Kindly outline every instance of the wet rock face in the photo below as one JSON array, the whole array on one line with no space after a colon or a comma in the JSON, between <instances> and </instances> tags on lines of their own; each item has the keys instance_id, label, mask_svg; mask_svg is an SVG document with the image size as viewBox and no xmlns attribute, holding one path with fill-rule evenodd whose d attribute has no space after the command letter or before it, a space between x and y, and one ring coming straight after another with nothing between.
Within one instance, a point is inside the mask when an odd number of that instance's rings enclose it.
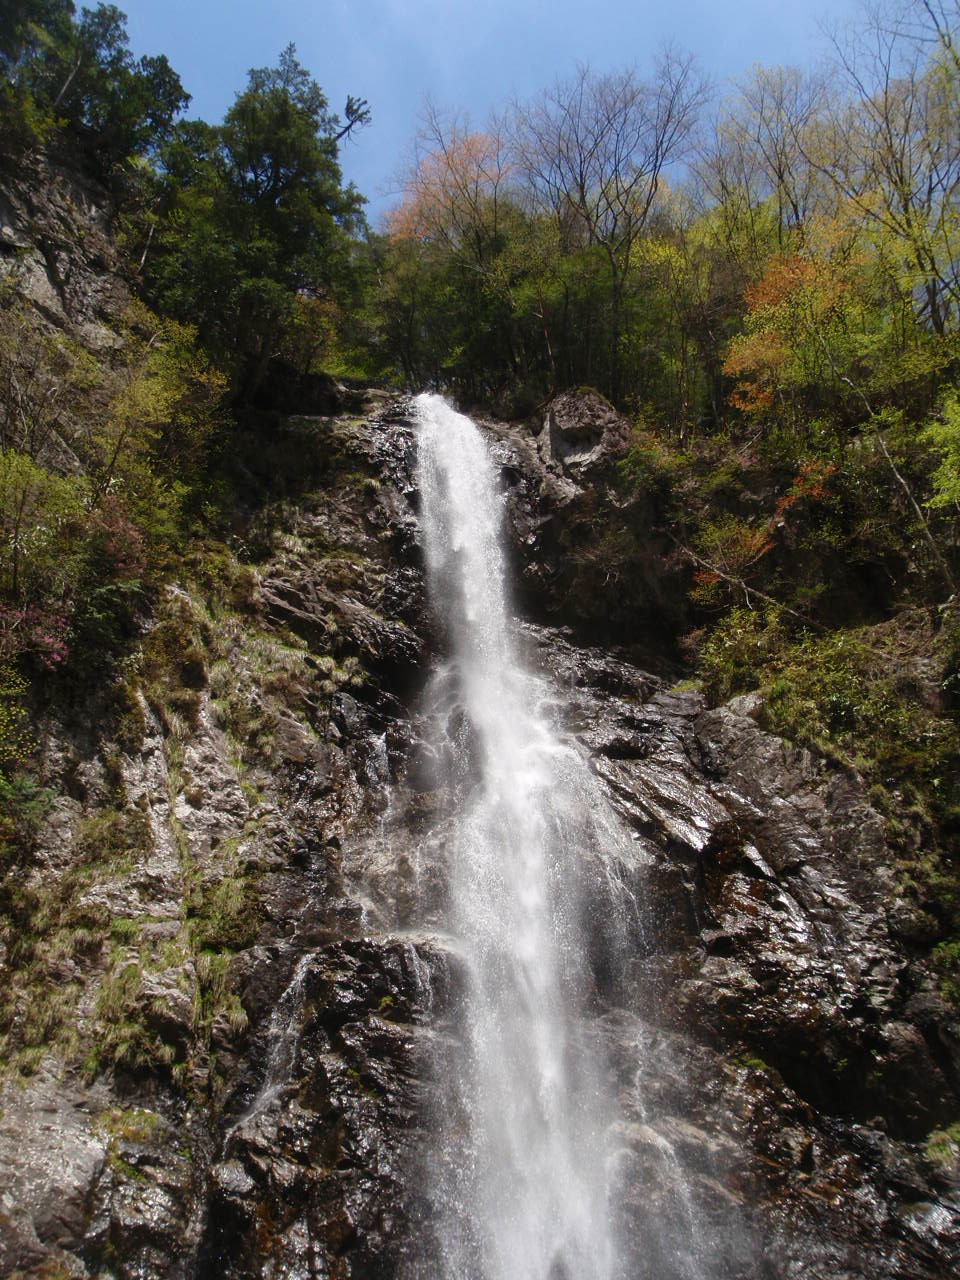
<instances>
[{"instance_id":1,"label":"wet rock face","mask_svg":"<svg viewBox=\"0 0 960 1280\"><path fill-rule=\"evenodd\" d=\"M960 1257L958 1184L944 1163L929 1159L922 1140L960 1110L956 1015L937 994L923 963L904 952L886 917L892 889L882 824L856 778L838 774L757 727L749 697L709 711L696 693L666 691L624 664L530 631L543 663L565 680L575 729L635 839L637 864L625 870L645 908L633 946L635 974L607 999L623 1011L605 1014L610 1053L620 1075L628 1210L622 1229L628 1238L658 1240L658 1205L691 1216L705 1244L696 1275L933 1276ZM632 1274L675 1274L662 1259Z\"/></svg>"},{"instance_id":2,"label":"wet rock face","mask_svg":"<svg viewBox=\"0 0 960 1280\"><path fill-rule=\"evenodd\" d=\"M166 646L174 675L130 694L123 739L103 701L48 719L43 778L58 797L18 889L28 906L20 926L30 947L0 954L3 981L15 989L6 1041L18 1078L0 1077L0 1273L140 1276L257 1275L325 1254L334 1274L353 1274L339 1258L371 1258L395 1232L385 1206L391 1194L399 1212L399 1175L387 1167L402 1144L409 1093L413 982L391 940L364 942L362 884L348 884L350 849L377 821L410 737L409 714L398 696L415 678L427 635L409 498L410 423L401 415L379 423L346 415L291 424L307 467L339 468L336 481L305 494L291 524L271 536L257 576L244 584L242 610L212 617L194 588L173 584L144 635L144 646ZM264 1086L271 1048L289 1025L277 1022L277 1009L303 1020L303 1076L239 1131L235 1127ZM303 958L318 958L297 998L285 996ZM178 651L192 635L189 664Z\"/></svg>"},{"instance_id":3,"label":"wet rock face","mask_svg":"<svg viewBox=\"0 0 960 1280\"><path fill-rule=\"evenodd\" d=\"M447 961L429 942L366 938L323 945L300 961L295 998L272 1029L288 1039L286 1061L268 1059L267 1072L251 1100L237 1100L239 1115L228 1118L227 1138L211 1172L213 1187L199 1274L220 1277L260 1276L267 1263L290 1276L394 1276L415 1265L424 1240L406 1226L416 1214L416 1189L410 1183L414 1152L422 1144L423 1090L430 1056L425 1045L432 1032L422 981L429 968L442 973Z\"/></svg>"},{"instance_id":4,"label":"wet rock face","mask_svg":"<svg viewBox=\"0 0 960 1280\"><path fill-rule=\"evenodd\" d=\"M545 411L543 427L537 441L537 449L545 464L573 479L583 481L621 455L630 438L630 426L627 420L596 391L564 393L554 398Z\"/></svg>"},{"instance_id":5,"label":"wet rock face","mask_svg":"<svg viewBox=\"0 0 960 1280\"><path fill-rule=\"evenodd\" d=\"M503 476L514 589L522 613L551 625L572 626L583 643L628 645L654 663L668 652L682 624L687 588L675 547L662 532L663 519L653 498L627 494L617 470L631 443L631 424L597 393L587 390L558 395L539 420L522 426L478 419Z\"/></svg>"},{"instance_id":6,"label":"wet rock face","mask_svg":"<svg viewBox=\"0 0 960 1280\"><path fill-rule=\"evenodd\" d=\"M0 279L15 281L17 291L51 328L65 331L92 351L103 351L117 344L111 322L123 309L130 296L116 274L116 254L110 233L110 211L108 193L82 177L38 160L29 162L26 170L15 176L5 175L0 193Z\"/></svg>"},{"instance_id":7,"label":"wet rock face","mask_svg":"<svg viewBox=\"0 0 960 1280\"><path fill-rule=\"evenodd\" d=\"M301 499L294 524L275 539L244 617L206 641L205 674L173 729L145 704L140 744L122 749L88 726L50 724L47 777L59 792L29 883L70 885L82 854L92 872L62 904L91 936L102 917L107 935L55 956L78 1028L142 1035L144 1046L167 1046L156 1060L91 1069L61 1044L0 1098L0 1274L243 1279L273 1276L430 1280L432 1206L426 1168L441 1078L458 1034L459 958L443 933L448 815L424 688L438 633L423 600L412 475L415 441L406 405L398 402L363 418L302 419L296 429L335 442L342 476ZM521 631L527 661L555 682L557 726L585 752L633 841L617 873L636 903L624 966L598 942L589 953L594 1033L618 1095L613 1194L626 1280L939 1279L960 1265L957 1147L926 1139L960 1114L960 1025L931 980L899 914L882 824L859 782L761 730L749 697L716 709L606 650L578 646L575 633L527 624ZM512 539L548 591L569 529L562 513L604 475L602 451L620 428L574 421L544 439L489 426L504 473ZM134 961L141 968L121 1024L106 1015ZM109 863L106 848L122 838L125 856ZM122 784L126 817L110 809ZM469 724L447 726L469 746ZM195 609L185 592L169 609ZM604 904L586 897L587 919Z\"/></svg>"}]
</instances>

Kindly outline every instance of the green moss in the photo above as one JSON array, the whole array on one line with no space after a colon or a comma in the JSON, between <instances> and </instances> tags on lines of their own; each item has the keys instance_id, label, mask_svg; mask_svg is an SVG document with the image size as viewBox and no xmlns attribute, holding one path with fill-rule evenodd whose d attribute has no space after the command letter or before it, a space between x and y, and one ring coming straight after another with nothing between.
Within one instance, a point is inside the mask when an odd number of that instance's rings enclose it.
<instances>
[{"instance_id":1,"label":"green moss","mask_svg":"<svg viewBox=\"0 0 960 1280\"><path fill-rule=\"evenodd\" d=\"M594 397L600 401L606 406L611 409L615 408L609 399L596 387L590 384L580 384L574 388L572 394L579 397L588 396Z\"/></svg>"},{"instance_id":2,"label":"green moss","mask_svg":"<svg viewBox=\"0 0 960 1280\"><path fill-rule=\"evenodd\" d=\"M212 539L207 539L190 550L184 560L184 571L200 596L215 613L225 609L248 615L255 612L258 596L258 578L255 570L249 565L241 563L225 544Z\"/></svg>"},{"instance_id":3,"label":"green moss","mask_svg":"<svg viewBox=\"0 0 960 1280\"><path fill-rule=\"evenodd\" d=\"M207 685L207 655L212 636L211 625L203 610L180 592L168 596L164 602L157 621L142 642L137 674L146 699L168 733L176 733L183 723L196 729L202 691Z\"/></svg>"},{"instance_id":4,"label":"green moss","mask_svg":"<svg viewBox=\"0 0 960 1280\"><path fill-rule=\"evenodd\" d=\"M738 1064L751 1071L760 1072L768 1070L768 1064L761 1058L757 1056L747 1054L743 1054L738 1056L736 1060Z\"/></svg>"},{"instance_id":5,"label":"green moss","mask_svg":"<svg viewBox=\"0 0 960 1280\"><path fill-rule=\"evenodd\" d=\"M23 857L32 848L38 832L54 798L54 794L50 789L43 787L34 773L25 769L17 769L7 774L0 772L0 875L4 872L9 863Z\"/></svg>"},{"instance_id":6,"label":"green moss","mask_svg":"<svg viewBox=\"0 0 960 1280\"><path fill-rule=\"evenodd\" d=\"M109 937L119 959L138 934L137 920L111 917L103 899L88 892L98 884L126 875L135 862L148 860L152 845L149 822L137 808L106 808L83 816L76 825L72 861L61 876L7 887L10 896L4 912L3 931L13 965L11 979L0 993L0 1069L29 1073L48 1052L69 1059L84 1051L77 1025L76 1010L83 987L55 978L65 958L88 963L100 956ZM125 1027L130 1020L119 1006L128 1004L130 976L121 980L113 970L97 997L97 1035L104 1033L99 1053L106 1060L126 1055L125 1045L146 1043L143 1027Z\"/></svg>"},{"instance_id":7,"label":"green moss","mask_svg":"<svg viewBox=\"0 0 960 1280\"><path fill-rule=\"evenodd\" d=\"M21 1016L17 1023L17 1044L11 1055L10 1065L21 1075L31 1075L45 1055L53 1049L65 1056L69 1055L78 1043L75 1025L75 1012L81 989L78 983L69 983L45 989L39 980L31 983L28 996L21 1007Z\"/></svg>"},{"instance_id":8,"label":"green moss","mask_svg":"<svg viewBox=\"0 0 960 1280\"><path fill-rule=\"evenodd\" d=\"M960 1163L960 1121L945 1129L932 1131L927 1139L925 1148L928 1159L935 1164L949 1167Z\"/></svg>"},{"instance_id":9,"label":"green moss","mask_svg":"<svg viewBox=\"0 0 960 1280\"><path fill-rule=\"evenodd\" d=\"M126 1181L144 1184L148 1182L146 1175L115 1152L111 1152L108 1156L108 1164L114 1174Z\"/></svg>"},{"instance_id":10,"label":"green moss","mask_svg":"<svg viewBox=\"0 0 960 1280\"><path fill-rule=\"evenodd\" d=\"M934 949L932 955L934 964L940 976L940 991L960 1011L960 937L940 942Z\"/></svg>"},{"instance_id":11,"label":"green moss","mask_svg":"<svg viewBox=\"0 0 960 1280\"><path fill-rule=\"evenodd\" d=\"M238 995L233 992L228 992L223 1000L222 1007L229 1026L234 1035L241 1035L247 1028L249 1024L249 1018Z\"/></svg>"},{"instance_id":12,"label":"green moss","mask_svg":"<svg viewBox=\"0 0 960 1280\"><path fill-rule=\"evenodd\" d=\"M96 1000L96 1012L106 1020L111 1022L120 1020L132 1006L140 989L141 975L139 964L130 962L102 979Z\"/></svg>"},{"instance_id":13,"label":"green moss","mask_svg":"<svg viewBox=\"0 0 960 1280\"><path fill-rule=\"evenodd\" d=\"M808 748L840 768L857 771L867 782L870 802L884 818L886 838L897 860L898 892L912 897L942 938L931 954L945 996L960 1004L960 899L960 870L954 853L960 825L960 721L951 711L940 709L929 695L919 696L912 670L928 671L938 652L947 671L954 651L952 637L930 633L926 614L915 610L883 628L837 630L823 634L791 633L777 609L734 609L717 625L700 650L706 691L715 703L747 689L761 693L760 723L789 741Z\"/></svg>"},{"instance_id":14,"label":"green moss","mask_svg":"<svg viewBox=\"0 0 960 1280\"><path fill-rule=\"evenodd\" d=\"M112 940L121 945L128 945L136 940L139 933L140 924L139 920L128 917L116 917L111 921L110 932Z\"/></svg>"},{"instance_id":15,"label":"green moss","mask_svg":"<svg viewBox=\"0 0 960 1280\"><path fill-rule=\"evenodd\" d=\"M382 1096L380 1090L355 1067L346 1067L345 1074L357 1087L360 1093L373 1102L379 1102Z\"/></svg>"},{"instance_id":16,"label":"green moss","mask_svg":"<svg viewBox=\"0 0 960 1280\"><path fill-rule=\"evenodd\" d=\"M102 978L96 995L94 1043L85 1060L85 1072L90 1079L106 1067L121 1066L130 1069L143 1069L157 1071L170 1066L175 1055L172 1047L164 1043L147 1024L140 1000L142 970L139 961L127 960L118 963Z\"/></svg>"},{"instance_id":17,"label":"green moss","mask_svg":"<svg viewBox=\"0 0 960 1280\"><path fill-rule=\"evenodd\" d=\"M232 1010L236 1023L243 1021L246 1017L238 998L228 990L227 983L231 954L208 951L202 951L194 955L194 966L197 978L193 1000L193 1017L194 1027L203 1041L208 1041L213 1021L218 1012Z\"/></svg>"},{"instance_id":18,"label":"green moss","mask_svg":"<svg viewBox=\"0 0 960 1280\"><path fill-rule=\"evenodd\" d=\"M713 629L700 649L699 668L705 691L712 703L717 704L736 694L758 688L765 677L778 679L774 665L790 643L783 625L780 611L772 608L761 610L734 608ZM785 680L780 687L781 692L790 686Z\"/></svg>"},{"instance_id":19,"label":"green moss","mask_svg":"<svg viewBox=\"0 0 960 1280\"><path fill-rule=\"evenodd\" d=\"M30 1272L31 1280L74 1280L76 1273L70 1270L62 1264L56 1261L46 1260L40 1264L38 1269ZM21 1274L14 1272L14 1280Z\"/></svg>"},{"instance_id":20,"label":"green moss","mask_svg":"<svg viewBox=\"0 0 960 1280\"><path fill-rule=\"evenodd\" d=\"M227 874L214 883L198 887L188 899L186 911L195 947L201 951L239 950L251 944L256 937L259 921L256 889L247 876Z\"/></svg>"},{"instance_id":21,"label":"green moss","mask_svg":"<svg viewBox=\"0 0 960 1280\"><path fill-rule=\"evenodd\" d=\"M82 871L98 867L103 871L118 875L129 869L133 861L147 856L152 849L152 835L148 817L140 810L131 806L121 809L111 808L95 811L80 820L76 832L76 848Z\"/></svg>"},{"instance_id":22,"label":"green moss","mask_svg":"<svg viewBox=\"0 0 960 1280\"><path fill-rule=\"evenodd\" d=\"M690 461L689 457L665 446L656 434L640 425L634 433L630 447L618 464L618 472L621 480L624 484L647 497L663 502L669 499L687 471Z\"/></svg>"},{"instance_id":23,"label":"green moss","mask_svg":"<svg viewBox=\"0 0 960 1280\"><path fill-rule=\"evenodd\" d=\"M953 621L942 630L939 648L942 666L941 666L940 689L949 707L954 711L960 711L960 623Z\"/></svg>"},{"instance_id":24,"label":"green moss","mask_svg":"<svg viewBox=\"0 0 960 1280\"><path fill-rule=\"evenodd\" d=\"M841 764L856 766L867 775L874 797L887 792L886 811L892 812L888 793L895 786L918 817L933 815L942 821L956 798L956 766L960 756L960 733L955 722L922 704L897 675L898 655L895 638L878 640L867 631L835 631L825 635L789 635L777 610L734 610L717 626L701 649L701 664L706 688L714 703L751 688L763 694L763 718L768 728Z\"/></svg>"},{"instance_id":25,"label":"green moss","mask_svg":"<svg viewBox=\"0 0 960 1280\"><path fill-rule=\"evenodd\" d=\"M128 676L124 676L114 684L112 692L114 723L114 736L120 749L131 755L136 753L141 748L146 732L147 723L146 716L138 691L138 684Z\"/></svg>"},{"instance_id":26,"label":"green moss","mask_svg":"<svg viewBox=\"0 0 960 1280\"><path fill-rule=\"evenodd\" d=\"M95 1131L107 1134L110 1138L124 1142L145 1143L154 1141L162 1124L160 1117L154 1112L140 1108L125 1109L116 1107L97 1115L92 1126Z\"/></svg>"}]
</instances>

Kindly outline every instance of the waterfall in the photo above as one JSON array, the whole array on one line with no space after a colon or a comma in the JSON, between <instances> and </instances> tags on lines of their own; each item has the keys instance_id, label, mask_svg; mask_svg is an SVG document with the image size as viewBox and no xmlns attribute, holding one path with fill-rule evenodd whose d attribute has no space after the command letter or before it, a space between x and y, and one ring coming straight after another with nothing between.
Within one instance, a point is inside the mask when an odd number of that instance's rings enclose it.
<instances>
[{"instance_id":1,"label":"waterfall","mask_svg":"<svg viewBox=\"0 0 960 1280\"><path fill-rule=\"evenodd\" d=\"M624 839L613 823L583 755L554 723L555 690L524 668L509 613L500 536L502 505L496 472L477 427L435 395L418 396L421 525L431 602L447 638L448 657L436 673L428 699L435 759L454 802L447 851L447 922L465 972L462 1019L439 1123L434 1175L442 1222L442 1276L454 1280L608 1280L618 1273L609 1202L610 1161L608 1134L615 1116L604 1085L603 1055L586 1012L595 994L586 949L586 915L593 930L605 929L615 950L619 903L609 846Z\"/></svg>"}]
</instances>

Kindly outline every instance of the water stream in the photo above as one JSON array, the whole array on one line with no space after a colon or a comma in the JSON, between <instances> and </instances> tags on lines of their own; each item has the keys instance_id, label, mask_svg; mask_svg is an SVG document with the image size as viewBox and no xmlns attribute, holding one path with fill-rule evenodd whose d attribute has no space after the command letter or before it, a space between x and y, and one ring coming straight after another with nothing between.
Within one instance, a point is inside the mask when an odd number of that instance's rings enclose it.
<instances>
[{"instance_id":1,"label":"water stream","mask_svg":"<svg viewBox=\"0 0 960 1280\"><path fill-rule=\"evenodd\" d=\"M500 536L503 507L495 469L477 427L436 396L418 396L421 523L432 606L446 631L448 658L435 675L428 700L436 758L456 799L448 855L448 926L460 952L465 976L461 1034L438 1124L434 1174L441 1217L442 1275L451 1280L608 1280L620 1273L610 1219L610 1140L615 1111L606 1087L603 1054L586 1013L596 995L585 946L587 929L606 931L609 952L617 950L621 902L612 853L625 838L614 823L583 755L554 723L555 693L546 682L525 670L509 613Z\"/></svg>"}]
</instances>

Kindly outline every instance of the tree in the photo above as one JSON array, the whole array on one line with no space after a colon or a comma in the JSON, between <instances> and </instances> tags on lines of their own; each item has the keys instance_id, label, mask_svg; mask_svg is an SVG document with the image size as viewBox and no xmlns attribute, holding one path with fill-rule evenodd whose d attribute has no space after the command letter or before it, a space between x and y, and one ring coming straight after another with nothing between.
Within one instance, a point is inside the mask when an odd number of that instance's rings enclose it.
<instances>
[{"instance_id":1,"label":"tree","mask_svg":"<svg viewBox=\"0 0 960 1280\"><path fill-rule=\"evenodd\" d=\"M78 393L96 377L95 363L89 354L62 334L43 334L38 331L27 308L14 303L10 296L0 296L3 306L0 312L0 450L15 449L44 466L64 472L79 471L79 464L68 441L73 426L71 409Z\"/></svg>"},{"instance_id":2,"label":"tree","mask_svg":"<svg viewBox=\"0 0 960 1280\"><path fill-rule=\"evenodd\" d=\"M190 100L165 56L135 58L129 51L125 16L113 5L100 4L94 9L83 9L77 21L71 0L14 0L12 19L0 35L0 62L6 74L7 110L17 109L22 119L34 123L33 138L40 141L57 130L67 133L83 150L86 160L101 177L112 178L128 158L152 153L170 133L174 120Z\"/></svg>"},{"instance_id":3,"label":"tree","mask_svg":"<svg viewBox=\"0 0 960 1280\"><path fill-rule=\"evenodd\" d=\"M181 320L198 325L201 338L233 367L236 388L241 397L252 396L293 321L298 297L332 297L350 286L353 269L352 235L363 226L362 198L352 185L343 186L337 158L339 141L370 118L364 102L348 98L345 124L328 111L326 96L296 59L293 45L284 51L276 68L254 69L219 129L194 123L180 127L162 152L169 209L146 279L157 302Z\"/></svg>"},{"instance_id":4,"label":"tree","mask_svg":"<svg viewBox=\"0 0 960 1280\"><path fill-rule=\"evenodd\" d=\"M471 397L491 390L487 377L494 369L507 370L517 365L517 354L511 342L510 304L504 285L501 257L515 212L507 192L509 164L502 130L495 121L485 130L472 130L467 119L446 118L431 104L427 105L413 160L401 176L402 200L388 213L386 262L393 335L400 340L399 358L407 377L414 364L426 360L428 378L443 372L444 381L455 382ZM430 342L417 342L413 326L422 322L431 311ZM447 307L435 308L442 295ZM414 300L419 317L409 309Z\"/></svg>"},{"instance_id":5,"label":"tree","mask_svg":"<svg viewBox=\"0 0 960 1280\"><path fill-rule=\"evenodd\" d=\"M739 410L768 424L781 418L795 431L801 431L807 418L831 400L833 408L843 405L859 348L858 337L864 330L861 305L850 280L857 272L844 273L828 261L809 255L785 254L771 259L762 278L745 292L748 308L743 332L736 335L729 344L724 371L738 380L730 400Z\"/></svg>"},{"instance_id":6,"label":"tree","mask_svg":"<svg viewBox=\"0 0 960 1280\"><path fill-rule=\"evenodd\" d=\"M900 24L905 34L920 43L939 44L955 68L960 73L960 47L958 43L960 28L960 3L954 0L952 4L947 0L911 0L901 18Z\"/></svg>"},{"instance_id":7,"label":"tree","mask_svg":"<svg viewBox=\"0 0 960 1280\"><path fill-rule=\"evenodd\" d=\"M72 0L7 0L0 26L0 69L8 83L14 81L23 63L35 56L46 43L67 39L75 9Z\"/></svg>"},{"instance_id":8,"label":"tree","mask_svg":"<svg viewBox=\"0 0 960 1280\"><path fill-rule=\"evenodd\" d=\"M940 462L932 477L933 494L928 505L933 508L952 508L954 514L960 514L960 397L956 388L950 387L943 393L938 416L929 422L923 433L924 438L939 455Z\"/></svg>"},{"instance_id":9,"label":"tree","mask_svg":"<svg viewBox=\"0 0 960 1280\"><path fill-rule=\"evenodd\" d=\"M64 639L68 613L63 603L73 585L79 529L83 526L85 482L82 478L56 475L15 450L7 449L0 453L0 659L8 660L22 652L34 652L56 663L65 654Z\"/></svg>"},{"instance_id":10,"label":"tree","mask_svg":"<svg viewBox=\"0 0 960 1280\"><path fill-rule=\"evenodd\" d=\"M736 229L727 223L725 211L716 206L702 212L682 189L663 202L661 212L636 245L632 267L644 308L637 308L626 339L636 344L637 389L645 401L654 402L675 428L681 444L690 438L697 424L706 421L720 424L725 393L722 372L725 345L731 333L742 324L743 293L749 278L730 243L736 244Z\"/></svg>"},{"instance_id":11,"label":"tree","mask_svg":"<svg viewBox=\"0 0 960 1280\"><path fill-rule=\"evenodd\" d=\"M537 209L553 213L567 242L598 247L606 264L609 285L611 370L610 387L615 399L620 393L620 347L622 312L633 247L650 217L666 166L682 158L708 90L692 59L668 49L660 58L652 81L641 81L633 71L599 77L583 66L572 80L559 83L530 103L516 108L514 115L514 145L517 166Z\"/></svg>"},{"instance_id":12,"label":"tree","mask_svg":"<svg viewBox=\"0 0 960 1280\"><path fill-rule=\"evenodd\" d=\"M765 253L767 220L761 212L767 204L774 215L777 251L783 252L802 240L803 226L818 203L818 174L803 151L802 143L822 106L828 90L824 76L806 74L794 68L765 68L757 66L738 83L736 97L728 105L718 121L707 146L701 148L697 172L714 201L729 208L734 197L753 223L755 261Z\"/></svg>"},{"instance_id":13,"label":"tree","mask_svg":"<svg viewBox=\"0 0 960 1280\"><path fill-rule=\"evenodd\" d=\"M803 144L806 155L864 221L898 247L898 285L905 295L913 298L920 319L940 335L955 326L960 316L960 73L945 6L929 4L922 11L935 16L934 37L923 39L899 12L872 11L868 29L845 41L834 39L840 71L850 92L846 101L833 105Z\"/></svg>"},{"instance_id":14,"label":"tree","mask_svg":"<svg viewBox=\"0 0 960 1280\"><path fill-rule=\"evenodd\" d=\"M434 105L428 103L423 118L423 127L417 139L414 162L401 177L403 200L388 214L388 234L395 238L411 238L439 243L480 272L496 247L502 192L510 168L502 132L496 123L484 131L472 131L468 120L444 120Z\"/></svg>"},{"instance_id":15,"label":"tree","mask_svg":"<svg viewBox=\"0 0 960 1280\"><path fill-rule=\"evenodd\" d=\"M55 130L56 119L51 107L51 101L36 93L30 86L31 73L49 50L66 45L72 37L74 6L71 0L7 0L0 21L0 72L2 76L0 93L0 150L13 155L45 143Z\"/></svg>"}]
</instances>

